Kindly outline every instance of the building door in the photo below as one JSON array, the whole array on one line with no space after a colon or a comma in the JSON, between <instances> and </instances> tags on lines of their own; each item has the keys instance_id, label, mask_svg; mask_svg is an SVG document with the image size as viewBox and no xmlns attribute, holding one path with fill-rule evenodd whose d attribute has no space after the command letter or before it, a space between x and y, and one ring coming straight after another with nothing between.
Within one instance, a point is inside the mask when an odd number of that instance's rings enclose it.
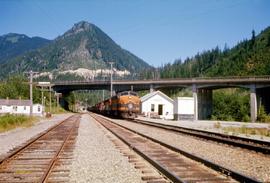
<instances>
[{"instance_id":1,"label":"building door","mask_svg":"<svg viewBox=\"0 0 270 183\"><path fill-rule=\"evenodd\" d=\"M163 106L164 105L160 104L158 106L158 115L163 115Z\"/></svg>"}]
</instances>

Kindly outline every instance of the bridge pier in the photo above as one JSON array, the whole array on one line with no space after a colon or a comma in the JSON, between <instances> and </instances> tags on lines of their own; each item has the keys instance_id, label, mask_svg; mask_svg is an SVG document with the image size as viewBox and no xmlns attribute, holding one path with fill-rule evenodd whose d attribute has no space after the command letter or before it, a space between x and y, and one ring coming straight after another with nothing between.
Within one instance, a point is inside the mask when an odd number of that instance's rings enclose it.
<instances>
[{"instance_id":1,"label":"bridge pier","mask_svg":"<svg viewBox=\"0 0 270 183\"><path fill-rule=\"evenodd\" d=\"M150 93L154 92L155 90L153 84L150 84Z\"/></svg>"},{"instance_id":2,"label":"bridge pier","mask_svg":"<svg viewBox=\"0 0 270 183\"><path fill-rule=\"evenodd\" d=\"M270 112L270 87L265 87L267 88L260 88L256 90L257 97L258 109L262 106L264 107L266 113L269 114Z\"/></svg>"},{"instance_id":3,"label":"bridge pier","mask_svg":"<svg viewBox=\"0 0 270 183\"><path fill-rule=\"evenodd\" d=\"M257 118L257 106L258 108L257 101L256 91L256 87L253 83L251 86L250 84L250 112L251 122L256 122Z\"/></svg>"},{"instance_id":4,"label":"bridge pier","mask_svg":"<svg viewBox=\"0 0 270 183\"><path fill-rule=\"evenodd\" d=\"M209 119L211 117L212 111L212 89L198 89L196 85L194 84L193 83L192 89L194 101L194 117L193 119L194 121L201 120Z\"/></svg>"},{"instance_id":5,"label":"bridge pier","mask_svg":"<svg viewBox=\"0 0 270 183\"><path fill-rule=\"evenodd\" d=\"M198 120L198 101L197 92L197 88L195 84L192 85L192 90L194 102L194 115L193 120L196 121Z\"/></svg>"},{"instance_id":6,"label":"bridge pier","mask_svg":"<svg viewBox=\"0 0 270 183\"><path fill-rule=\"evenodd\" d=\"M201 120L210 119L212 112L212 89L199 89L198 92L198 119Z\"/></svg>"}]
</instances>

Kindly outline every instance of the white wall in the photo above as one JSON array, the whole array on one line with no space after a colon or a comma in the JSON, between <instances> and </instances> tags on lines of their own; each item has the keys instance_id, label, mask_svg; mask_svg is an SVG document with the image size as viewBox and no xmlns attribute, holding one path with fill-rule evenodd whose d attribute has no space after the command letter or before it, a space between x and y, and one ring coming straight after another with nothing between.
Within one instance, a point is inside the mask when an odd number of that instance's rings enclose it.
<instances>
[{"instance_id":1,"label":"white wall","mask_svg":"<svg viewBox=\"0 0 270 183\"><path fill-rule=\"evenodd\" d=\"M1 106L0 109L0 113L8 113L10 110L10 106Z\"/></svg>"},{"instance_id":2,"label":"white wall","mask_svg":"<svg viewBox=\"0 0 270 183\"><path fill-rule=\"evenodd\" d=\"M165 98L162 96L158 94L157 94L142 102L142 113L143 113L147 114L152 112L151 109L151 104L154 104L155 106L153 113L154 112L158 114L158 105L162 104L163 105L163 109L162 114L164 114L159 117L166 119L173 119L173 103L169 101ZM167 116L166 114L167 112Z\"/></svg>"},{"instance_id":3,"label":"white wall","mask_svg":"<svg viewBox=\"0 0 270 183\"><path fill-rule=\"evenodd\" d=\"M40 104L34 104L33 107L33 114L38 116L42 116L43 106ZM29 114L30 112L30 107L29 109Z\"/></svg>"},{"instance_id":4,"label":"white wall","mask_svg":"<svg viewBox=\"0 0 270 183\"><path fill-rule=\"evenodd\" d=\"M174 114L194 114L194 99L191 97L179 97L174 100Z\"/></svg>"},{"instance_id":5,"label":"white wall","mask_svg":"<svg viewBox=\"0 0 270 183\"><path fill-rule=\"evenodd\" d=\"M190 97L179 97L174 100L174 119L177 120L193 120L194 118L194 98Z\"/></svg>"},{"instance_id":6,"label":"white wall","mask_svg":"<svg viewBox=\"0 0 270 183\"><path fill-rule=\"evenodd\" d=\"M30 106L17 106L17 109L14 108L14 106L1 106L0 113L1 114L7 113L14 114L20 114L29 115L30 113ZM41 116L42 114L42 105L38 104L34 104L33 107L33 115ZM40 107L40 110L38 110L38 107Z\"/></svg>"},{"instance_id":7,"label":"white wall","mask_svg":"<svg viewBox=\"0 0 270 183\"><path fill-rule=\"evenodd\" d=\"M194 114L194 99L191 97L179 97L174 100L174 114Z\"/></svg>"}]
</instances>

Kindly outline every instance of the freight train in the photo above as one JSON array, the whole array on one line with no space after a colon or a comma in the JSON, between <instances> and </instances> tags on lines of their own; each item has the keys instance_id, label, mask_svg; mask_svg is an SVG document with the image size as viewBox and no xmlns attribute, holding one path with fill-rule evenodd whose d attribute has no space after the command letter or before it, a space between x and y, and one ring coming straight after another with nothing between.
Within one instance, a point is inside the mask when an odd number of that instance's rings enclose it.
<instances>
[{"instance_id":1,"label":"freight train","mask_svg":"<svg viewBox=\"0 0 270 183\"><path fill-rule=\"evenodd\" d=\"M140 111L140 104L141 102L139 97L137 93L132 91L123 91L125 92L121 92L114 96L91 107L89 110L93 112L99 113L104 115L108 115L116 117L126 118L133 119L137 116Z\"/></svg>"}]
</instances>

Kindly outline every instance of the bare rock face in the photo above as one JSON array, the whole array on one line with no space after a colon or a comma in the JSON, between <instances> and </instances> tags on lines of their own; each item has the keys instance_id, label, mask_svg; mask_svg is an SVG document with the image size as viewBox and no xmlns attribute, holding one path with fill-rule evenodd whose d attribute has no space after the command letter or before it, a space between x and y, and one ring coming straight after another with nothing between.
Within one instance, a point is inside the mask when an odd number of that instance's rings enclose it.
<instances>
[{"instance_id":1,"label":"bare rock face","mask_svg":"<svg viewBox=\"0 0 270 183\"><path fill-rule=\"evenodd\" d=\"M91 30L95 27L94 25L89 23L85 21L80 21L82 22L79 22L75 24L74 25L71 29L64 34L64 37L67 37L68 36L77 34L81 32L88 31L93 31Z\"/></svg>"}]
</instances>

